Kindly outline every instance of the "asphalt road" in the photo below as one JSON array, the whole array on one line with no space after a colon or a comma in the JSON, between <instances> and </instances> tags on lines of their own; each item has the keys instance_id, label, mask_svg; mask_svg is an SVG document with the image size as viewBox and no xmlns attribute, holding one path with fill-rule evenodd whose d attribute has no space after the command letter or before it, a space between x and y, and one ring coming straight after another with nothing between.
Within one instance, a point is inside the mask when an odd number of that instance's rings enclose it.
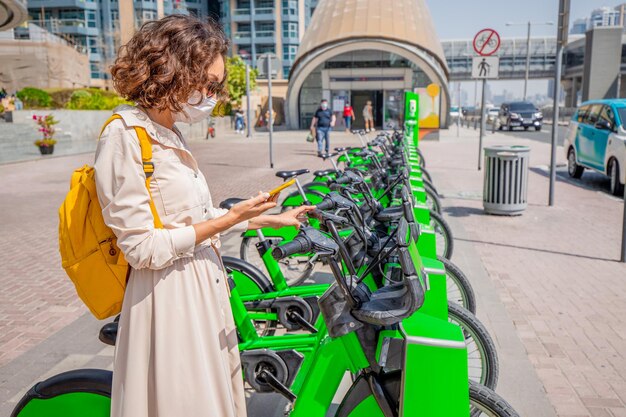
<instances>
[{"instance_id":1,"label":"asphalt road","mask_svg":"<svg viewBox=\"0 0 626 417\"><path fill-rule=\"evenodd\" d=\"M610 195L609 186L610 188L610 179L604 175L591 170L586 170L580 179L574 179L570 177L567 172L567 167L563 165L557 165L557 179L565 181L577 186L584 188L601 192L612 198L621 199ZM504 131L499 133L509 136L533 140L545 143L551 143L552 125L544 125L541 131L517 129L513 131ZM567 126L559 126L557 144L560 148L563 144L565 135L567 134ZM549 176L549 167L544 167L535 167L530 169L540 174ZM564 151L557 149L558 154Z\"/></svg>"},{"instance_id":2,"label":"asphalt road","mask_svg":"<svg viewBox=\"0 0 626 417\"><path fill-rule=\"evenodd\" d=\"M517 128L513 131L503 131L504 134L511 136L540 141L540 142L549 143L551 142L552 126L550 125L544 125L541 131L535 131L534 129L530 129L526 131L520 128ZM567 130L567 126L559 126L558 130L558 134L557 145L562 146ZM490 126L487 127L490 129Z\"/></svg>"}]
</instances>

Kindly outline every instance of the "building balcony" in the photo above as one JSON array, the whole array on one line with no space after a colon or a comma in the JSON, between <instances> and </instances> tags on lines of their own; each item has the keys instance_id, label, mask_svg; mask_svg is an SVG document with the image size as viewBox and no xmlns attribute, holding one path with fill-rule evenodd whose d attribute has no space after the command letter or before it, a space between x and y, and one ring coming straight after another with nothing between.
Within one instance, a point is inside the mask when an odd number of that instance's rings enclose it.
<instances>
[{"instance_id":1,"label":"building balcony","mask_svg":"<svg viewBox=\"0 0 626 417\"><path fill-rule=\"evenodd\" d=\"M276 36L275 35L275 31L265 31L257 30L254 34L255 43L267 43L274 44Z\"/></svg>"},{"instance_id":2,"label":"building balcony","mask_svg":"<svg viewBox=\"0 0 626 417\"><path fill-rule=\"evenodd\" d=\"M247 31L240 31L234 33L233 36L234 43L239 45L244 44L250 44L251 42L251 32Z\"/></svg>"},{"instance_id":3,"label":"building balcony","mask_svg":"<svg viewBox=\"0 0 626 417\"><path fill-rule=\"evenodd\" d=\"M97 4L96 0L28 0L28 6L29 10L34 11L40 11L42 7L46 9L63 8L73 8L82 9L97 10Z\"/></svg>"},{"instance_id":4,"label":"building balcony","mask_svg":"<svg viewBox=\"0 0 626 417\"><path fill-rule=\"evenodd\" d=\"M88 27L86 20L74 19L49 19L44 21L36 20L30 21L33 23L44 28L50 32L58 34L89 36L98 36L100 32L98 28L92 27Z\"/></svg>"},{"instance_id":5,"label":"building balcony","mask_svg":"<svg viewBox=\"0 0 626 417\"><path fill-rule=\"evenodd\" d=\"M301 42L300 41L298 36L287 35L283 34L282 38L283 42L283 44L293 44L297 45Z\"/></svg>"},{"instance_id":6,"label":"building balcony","mask_svg":"<svg viewBox=\"0 0 626 417\"><path fill-rule=\"evenodd\" d=\"M241 8L239 9L234 9L232 12L232 17L233 21L238 22L247 22L253 19L254 21L270 21L274 22L276 19L275 12L275 8L255 8L253 11L249 8ZM253 18L252 17L252 11L254 14Z\"/></svg>"},{"instance_id":7,"label":"building balcony","mask_svg":"<svg viewBox=\"0 0 626 417\"><path fill-rule=\"evenodd\" d=\"M134 6L136 10L141 9L146 10L157 11L157 4L156 2L146 1L142 1L144 0L139 1L135 0L134 2Z\"/></svg>"}]
</instances>

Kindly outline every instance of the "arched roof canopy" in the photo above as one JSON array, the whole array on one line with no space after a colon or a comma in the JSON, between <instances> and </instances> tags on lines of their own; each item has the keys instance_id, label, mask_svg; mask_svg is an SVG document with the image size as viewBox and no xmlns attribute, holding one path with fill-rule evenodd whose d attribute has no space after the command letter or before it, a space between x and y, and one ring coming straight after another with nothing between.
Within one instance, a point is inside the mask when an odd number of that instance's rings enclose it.
<instances>
[{"instance_id":1,"label":"arched roof canopy","mask_svg":"<svg viewBox=\"0 0 626 417\"><path fill-rule=\"evenodd\" d=\"M442 127L446 124L449 103L448 80L448 70L443 50L437 36L427 7L424 0L395 0L391 1L371 0L320 0L307 30L302 40L290 74L287 98L288 108L288 122L294 127L298 125L298 99L300 90L307 76L320 65L337 55L356 50L372 49L393 52L416 64L432 81L442 85Z\"/></svg>"}]
</instances>

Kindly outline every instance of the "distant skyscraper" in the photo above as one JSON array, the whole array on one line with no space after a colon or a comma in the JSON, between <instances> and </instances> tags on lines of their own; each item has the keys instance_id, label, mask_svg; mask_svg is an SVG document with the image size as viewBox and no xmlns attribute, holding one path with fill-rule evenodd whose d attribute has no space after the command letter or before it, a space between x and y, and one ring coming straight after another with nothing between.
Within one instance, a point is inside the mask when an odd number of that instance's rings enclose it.
<instances>
[{"instance_id":1,"label":"distant skyscraper","mask_svg":"<svg viewBox=\"0 0 626 417\"><path fill-rule=\"evenodd\" d=\"M290 70L296 56L299 44L313 12L317 4L318 0L220 0L220 16L226 32L232 41L232 53L240 55L253 66L256 66L259 56L265 53L274 53L281 63L281 70L277 78L288 78Z\"/></svg>"},{"instance_id":2,"label":"distant skyscraper","mask_svg":"<svg viewBox=\"0 0 626 417\"><path fill-rule=\"evenodd\" d=\"M580 18L573 21L570 31L570 34L583 34L588 30L597 27L621 26L626 28L626 3L623 3L613 8L607 7L603 7L593 10L588 18Z\"/></svg>"}]
</instances>

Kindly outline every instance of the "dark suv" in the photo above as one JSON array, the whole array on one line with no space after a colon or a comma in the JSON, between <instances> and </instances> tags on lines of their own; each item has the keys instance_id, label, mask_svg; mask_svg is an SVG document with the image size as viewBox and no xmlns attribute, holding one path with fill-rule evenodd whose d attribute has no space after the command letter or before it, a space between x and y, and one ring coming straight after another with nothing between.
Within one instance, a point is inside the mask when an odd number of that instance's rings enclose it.
<instances>
[{"instance_id":1,"label":"dark suv","mask_svg":"<svg viewBox=\"0 0 626 417\"><path fill-rule=\"evenodd\" d=\"M540 131L542 127L543 115L531 102L511 102L511 103L502 103L498 116L498 126L499 130L506 128L506 130L513 130L514 127L523 127L526 131L530 127L534 127L536 131Z\"/></svg>"}]
</instances>

